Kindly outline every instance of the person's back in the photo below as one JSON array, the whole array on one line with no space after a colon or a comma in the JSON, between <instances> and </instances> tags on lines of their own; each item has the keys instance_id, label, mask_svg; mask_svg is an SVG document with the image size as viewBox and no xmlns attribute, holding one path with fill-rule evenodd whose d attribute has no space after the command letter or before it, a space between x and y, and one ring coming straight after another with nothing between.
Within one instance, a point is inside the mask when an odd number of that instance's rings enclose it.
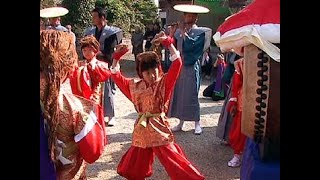
<instances>
[{"instance_id":1,"label":"person's back","mask_svg":"<svg viewBox=\"0 0 320 180\"><path fill-rule=\"evenodd\" d=\"M144 38L146 41L144 49L144 51L148 51L151 50L152 43L151 42L154 37L156 34L154 30L154 28L153 24L148 24L147 27L146 32L145 30Z\"/></svg>"},{"instance_id":2,"label":"person's back","mask_svg":"<svg viewBox=\"0 0 320 180\"><path fill-rule=\"evenodd\" d=\"M133 47L132 52L134 55L136 61L136 59L137 55L142 52L143 52L143 45L144 35L141 30L140 27L135 27L135 30L133 34L132 35L131 42Z\"/></svg>"},{"instance_id":3,"label":"person's back","mask_svg":"<svg viewBox=\"0 0 320 180\"><path fill-rule=\"evenodd\" d=\"M96 115L96 105L90 101L72 94L68 78L71 72L76 65L78 58L72 37L69 33L65 32L50 30L44 30L40 32L40 101L43 106L43 114L49 128L48 135L48 144L51 157L54 161L58 179L62 179L85 178L86 175L85 170L86 162L93 163L102 154L105 143L105 134L100 125L102 119ZM86 134L80 133L86 129ZM90 128L88 129L87 123L90 123Z\"/></svg>"}]
</instances>

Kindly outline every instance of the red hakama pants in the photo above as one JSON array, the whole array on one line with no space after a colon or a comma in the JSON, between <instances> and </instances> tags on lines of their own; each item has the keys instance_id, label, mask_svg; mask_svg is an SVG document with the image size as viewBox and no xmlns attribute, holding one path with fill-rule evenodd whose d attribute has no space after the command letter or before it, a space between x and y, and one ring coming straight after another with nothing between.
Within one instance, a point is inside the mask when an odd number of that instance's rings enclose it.
<instances>
[{"instance_id":1,"label":"red hakama pants","mask_svg":"<svg viewBox=\"0 0 320 180\"><path fill-rule=\"evenodd\" d=\"M191 164L180 147L175 143L170 143L172 144L160 146L147 148L143 148L132 146L129 149L124 155L121 160L118 166L117 171L120 175L130 180L143 180L147 177L150 177L152 174L152 166L154 159L155 154L162 165L163 165L171 179L172 180L203 180L204 176Z\"/></svg>"},{"instance_id":2,"label":"red hakama pants","mask_svg":"<svg viewBox=\"0 0 320 180\"><path fill-rule=\"evenodd\" d=\"M229 143L234 152L234 154L238 154L242 153L242 152L244 148L246 137L245 135L241 133L241 111L237 111L233 119L233 121L230 128L229 135Z\"/></svg>"}]
</instances>

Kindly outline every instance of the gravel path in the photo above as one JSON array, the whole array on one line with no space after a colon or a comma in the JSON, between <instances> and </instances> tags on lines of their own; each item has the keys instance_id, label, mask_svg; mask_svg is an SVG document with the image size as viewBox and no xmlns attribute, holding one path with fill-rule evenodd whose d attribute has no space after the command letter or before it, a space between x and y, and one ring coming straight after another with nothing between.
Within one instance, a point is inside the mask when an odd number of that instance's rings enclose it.
<instances>
[{"instance_id":1,"label":"gravel path","mask_svg":"<svg viewBox=\"0 0 320 180\"><path fill-rule=\"evenodd\" d=\"M207 80L202 80L199 95L201 110L201 124L203 128L203 133L200 135L193 135L194 126L194 122L185 122L182 132L175 133L175 137L178 144L182 147L186 154L188 159L204 174L207 180L235 180L240 178L240 168L231 168L226 165L232 156L232 150L227 146L219 145L219 139L215 136L218 120L223 103L223 101L215 102L208 98L202 97L202 92L210 82ZM130 147L134 121L137 115L131 102L117 89L115 107L115 112L117 120L117 124L112 127L107 127L108 144L105 149L104 154L94 163L89 166L87 171L88 179L91 180L122 180L126 179L118 175L116 171L117 166L122 156L127 150ZM122 72L129 77L135 77L135 65L132 54L127 53L121 63ZM170 179L163 167L156 158L153 167L153 175L147 180L168 180ZM173 126L179 122L175 119L171 119L169 123ZM129 40L123 42L130 44Z\"/></svg>"}]
</instances>

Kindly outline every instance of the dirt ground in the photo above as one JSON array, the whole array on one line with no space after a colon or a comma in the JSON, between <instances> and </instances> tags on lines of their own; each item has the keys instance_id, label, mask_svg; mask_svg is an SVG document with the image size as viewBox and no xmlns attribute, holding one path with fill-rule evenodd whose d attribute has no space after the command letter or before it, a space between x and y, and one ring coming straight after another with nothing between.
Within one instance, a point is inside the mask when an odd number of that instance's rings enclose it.
<instances>
[{"instance_id":1,"label":"dirt ground","mask_svg":"<svg viewBox=\"0 0 320 180\"><path fill-rule=\"evenodd\" d=\"M216 129L223 101L214 102L209 98L203 97L202 94L203 90L209 85L210 81L203 79L199 94L201 118L201 124L203 128L203 133L200 135L194 135L194 122L185 122L182 132L174 133L176 141L184 150L188 159L198 168L200 172L204 174L207 180L236 180L240 179L240 168L231 168L227 166L227 162L232 158L232 151L230 147L222 145L220 145L219 140L216 136ZM136 119L137 115L131 102L117 89L115 106L115 111L117 122L115 126L106 128L108 140L108 144L105 149L104 154L94 163L89 165L87 170L88 180L122 180L126 179L117 174L116 170L119 162L122 156L127 150L130 147L134 121ZM129 52L123 58L121 65L122 72L128 77L136 77L135 72L135 63L133 60L133 55ZM168 180L170 179L163 167L156 158L153 167L153 175L147 180ZM175 119L169 121L172 126L174 126L179 122ZM130 41L126 40L123 42L130 44Z\"/></svg>"}]
</instances>

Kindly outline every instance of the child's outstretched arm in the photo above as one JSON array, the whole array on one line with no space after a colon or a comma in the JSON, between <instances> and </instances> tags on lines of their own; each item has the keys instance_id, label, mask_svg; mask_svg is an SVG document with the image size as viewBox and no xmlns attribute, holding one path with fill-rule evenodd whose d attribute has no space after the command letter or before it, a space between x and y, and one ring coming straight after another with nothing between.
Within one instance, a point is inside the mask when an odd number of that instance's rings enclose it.
<instances>
[{"instance_id":1,"label":"child's outstretched arm","mask_svg":"<svg viewBox=\"0 0 320 180\"><path fill-rule=\"evenodd\" d=\"M162 30L157 36L158 38L154 40L155 42L162 43L162 45L169 49L170 53L170 58L169 58L172 62L168 71L165 81L165 100L168 100L173 89L177 79L180 73L182 65L181 56L180 58L180 53L175 47L173 44L174 43L174 39L170 36L166 36L164 32Z\"/></svg>"},{"instance_id":2,"label":"child's outstretched arm","mask_svg":"<svg viewBox=\"0 0 320 180\"><path fill-rule=\"evenodd\" d=\"M132 101L132 98L130 92L129 85L130 79L123 76L120 71L120 66L119 62L122 56L129 50L127 45L123 44L120 44L116 46L116 51L114 52L112 57L113 59L112 67L110 68L111 72L111 77L124 95L131 101Z\"/></svg>"},{"instance_id":3,"label":"child's outstretched arm","mask_svg":"<svg viewBox=\"0 0 320 180\"><path fill-rule=\"evenodd\" d=\"M98 63L97 63L93 65L92 66L89 62L90 67L91 65L92 73L93 73L92 76L93 76L92 78L97 82L104 82L110 78L111 77L111 73L108 67L108 63L102 62Z\"/></svg>"}]
</instances>

